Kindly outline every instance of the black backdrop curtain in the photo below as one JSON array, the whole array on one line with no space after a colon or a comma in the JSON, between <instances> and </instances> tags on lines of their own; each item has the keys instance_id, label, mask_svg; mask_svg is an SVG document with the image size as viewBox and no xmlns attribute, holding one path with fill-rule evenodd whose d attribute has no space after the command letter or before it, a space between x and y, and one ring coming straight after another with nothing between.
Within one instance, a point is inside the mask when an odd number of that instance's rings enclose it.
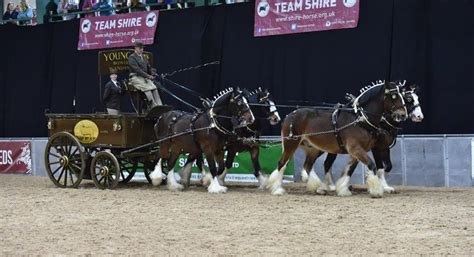
<instances>
[{"instance_id":1,"label":"black backdrop curtain","mask_svg":"<svg viewBox=\"0 0 474 257\"><path fill-rule=\"evenodd\" d=\"M474 96L474 67L473 63L474 33L474 0L395 0L389 1L365 0L361 2L359 26L355 29L350 29L257 38L253 37L253 17L254 3L248 3L161 12L154 46L147 46L146 50L154 53L156 66L161 73L216 60L221 61L221 65L176 75L172 79L209 97L226 87L267 88L272 92L277 103L310 105L314 103L344 101L343 97L346 92L357 93L360 88L377 79L406 79L421 85L421 102L426 119L421 124L405 123L403 133L429 134L434 133L473 133L474 129L472 100ZM99 78L97 74L97 51L77 51L78 29L78 19L68 22L30 27L0 26L0 57L0 137L35 136L46 136L46 121L43 114L45 109L60 113L89 113L103 110L100 100ZM198 100L180 90L169 87L180 96L196 105L200 104ZM165 102L172 104L178 109L189 110L168 96L163 94ZM275 128L266 133L277 134L279 129ZM281 110L285 113L291 110Z\"/></svg>"}]
</instances>

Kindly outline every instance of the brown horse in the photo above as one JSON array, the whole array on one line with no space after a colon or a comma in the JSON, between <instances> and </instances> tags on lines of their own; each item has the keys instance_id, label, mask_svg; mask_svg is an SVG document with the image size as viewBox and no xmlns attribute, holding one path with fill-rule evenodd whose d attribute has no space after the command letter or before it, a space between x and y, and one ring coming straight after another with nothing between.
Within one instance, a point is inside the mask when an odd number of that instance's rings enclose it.
<instances>
[{"instance_id":1,"label":"brown horse","mask_svg":"<svg viewBox=\"0 0 474 257\"><path fill-rule=\"evenodd\" d=\"M272 173L269 179L268 187L275 196L285 192L282 185L283 172L288 162L300 144L304 142L312 147L320 155L324 152L338 154L347 153L352 157L345 171L358 160L363 163L373 172L366 172L369 191L372 197L383 197L383 190L376 174L376 164L366 153L375 145L376 139L375 135L379 129L379 125L384 112L389 113L394 117L402 119L406 117L407 113L401 96L397 88L390 88L388 84L380 81L379 83L363 89L352 105L353 112L343 111L334 119L335 112L328 110L320 110L312 108L303 108L290 113L283 122L281 133L283 149L283 153L278 164L278 168Z\"/></svg>"},{"instance_id":2,"label":"brown horse","mask_svg":"<svg viewBox=\"0 0 474 257\"><path fill-rule=\"evenodd\" d=\"M262 189L265 187L267 177L261 173L259 161L259 146L258 141L252 140L249 141L245 139L259 139L262 128L264 119L269 121L271 125L277 125L281 120L274 102L268 90L259 88L255 91L251 92L244 90L245 95L249 102L252 112L256 118L255 122L245 127L237 129L236 132L238 136L238 140L232 141L226 146L227 154L224 173L219 175L219 180L220 184L224 185L227 172L232 166L236 153L246 151L250 152L250 154L254 170L254 174L259 182Z\"/></svg>"},{"instance_id":3,"label":"brown horse","mask_svg":"<svg viewBox=\"0 0 474 257\"><path fill-rule=\"evenodd\" d=\"M390 148L394 143L399 130L400 122L393 119L390 115L384 114L380 125L382 132L378 134L376 143L372 151L377 168L377 174L381 181L384 192L391 193L395 191L393 187L389 186L385 179L385 173L389 173L392 167L390 157ZM336 188L332 181L331 167L337 156L336 154L328 154L324 163L325 178L322 183L312 168L318 153L313 153L311 147L304 147L303 149L308 152L306 158L302 172L303 181L308 181L306 189L310 192L316 192L319 194L325 194L329 191L334 191ZM405 87L405 82L390 82L392 86L398 86L400 89L412 122L421 122L424 117L419 103L419 99L416 93L416 87L413 85L408 88ZM356 166L352 166L347 175L352 175ZM348 193L346 189L339 191ZM307 175L307 171L310 171L309 176Z\"/></svg>"},{"instance_id":4,"label":"brown horse","mask_svg":"<svg viewBox=\"0 0 474 257\"><path fill-rule=\"evenodd\" d=\"M398 121L386 113L384 113L380 126L382 133L378 133L377 140L373 149L371 150L377 167L377 175L381 182L384 192L389 193L395 192L394 188L388 185L385 179L385 173L391 172L392 166L390 156L390 148L395 142L398 133L400 129L400 121ZM338 155L329 153L328 154L324 163L325 177L322 183L313 168L314 163L318 157L318 151L314 152L311 147L303 147L307 154L301 174L302 174L303 181L307 181L307 190L310 192L316 192L319 194L325 194L329 191L333 191L337 189L332 180L331 167ZM405 82L390 82L392 87L399 87L412 122L421 122L424 117L419 101L419 97L416 93L417 88L413 84L409 88L405 87ZM357 166L351 166L348 172L349 177L352 175L356 167ZM337 192L344 192L346 196L350 194L347 190L339 187ZM310 171L308 176L307 171Z\"/></svg>"},{"instance_id":5,"label":"brown horse","mask_svg":"<svg viewBox=\"0 0 474 257\"><path fill-rule=\"evenodd\" d=\"M203 153L205 154L213 179L207 190L211 193L215 193L226 192L227 188L220 185L217 181L217 177L224 169L224 147L231 137L235 137L234 129L240 127L253 123L255 119L251 111L247 100L239 89L234 89L230 88L218 94L213 100L206 104L208 108L203 112L192 114L179 111L171 111L162 115L155 125L155 133L158 140L161 140L159 153L160 159L154 171L150 176L155 186L161 184L162 175L161 162L165 159L168 170L167 183L169 190L180 190L184 187L177 182L174 175L174 167L180 154L188 154L188 158L183 170L185 186L188 186L189 178L191 174L191 167L193 163L197 158L201 158ZM215 167L217 161L219 170Z\"/></svg>"}]
</instances>

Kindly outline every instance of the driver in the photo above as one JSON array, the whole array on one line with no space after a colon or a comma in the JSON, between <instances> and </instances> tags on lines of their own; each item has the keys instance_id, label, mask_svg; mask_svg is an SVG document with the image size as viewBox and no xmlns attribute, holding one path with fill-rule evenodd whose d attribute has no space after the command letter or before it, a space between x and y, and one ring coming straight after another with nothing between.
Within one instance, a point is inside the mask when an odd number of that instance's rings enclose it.
<instances>
[{"instance_id":1,"label":"driver","mask_svg":"<svg viewBox=\"0 0 474 257\"><path fill-rule=\"evenodd\" d=\"M152 69L147 59L143 55L143 50L144 46L142 42L136 41L134 45L134 53L128 56L128 62L130 74L130 83L137 89L145 93L147 100L151 102L152 108L158 105L162 105L162 102L156 87L153 80L157 74L156 74L154 69Z\"/></svg>"}]
</instances>

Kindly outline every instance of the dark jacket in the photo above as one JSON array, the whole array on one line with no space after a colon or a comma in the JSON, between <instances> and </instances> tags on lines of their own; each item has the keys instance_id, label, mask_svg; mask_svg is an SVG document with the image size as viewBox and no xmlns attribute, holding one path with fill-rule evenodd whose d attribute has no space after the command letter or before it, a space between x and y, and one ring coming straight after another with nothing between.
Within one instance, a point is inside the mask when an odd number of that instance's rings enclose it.
<instances>
[{"instance_id":1,"label":"dark jacket","mask_svg":"<svg viewBox=\"0 0 474 257\"><path fill-rule=\"evenodd\" d=\"M9 11L7 11L5 12L2 19L4 20L17 19L18 13L15 9L11 14Z\"/></svg>"},{"instance_id":2,"label":"dark jacket","mask_svg":"<svg viewBox=\"0 0 474 257\"><path fill-rule=\"evenodd\" d=\"M44 23L50 22L50 17L52 21L58 21L63 19L60 17L51 17L51 15L55 15L59 14L57 12L58 6L54 1L50 1L46 6L46 13L44 16Z\"/></svg>"},{"instance_id":3,"label":"dark jacket","mask_svg":"<svg viewBox=\"0 0 474 257\"><path fill-rule=\"evenodd\" d=\"M118 83L117 81L118 87L114 85L113 81L109 81L105 86L105 88L103 96L103 101L106 108L120 110L121 102L121 97L124 93L124 89L123 91L120 87L119 81Z\"/></svg>"},{"instance_id":4,"label":"dark jacket","mask_svg":"<svg viewBox=\"0 0 474 257\"><path fill-rule=\"evenodd\" d=\"M129 71L131 73L135 73L139 76L147 79L148 75L151 75L151 67L148 61L143 54L143 61L142 59L139 55L134 52L133 54L129 55L128 59Z\"/></svg>"}]
</instances>

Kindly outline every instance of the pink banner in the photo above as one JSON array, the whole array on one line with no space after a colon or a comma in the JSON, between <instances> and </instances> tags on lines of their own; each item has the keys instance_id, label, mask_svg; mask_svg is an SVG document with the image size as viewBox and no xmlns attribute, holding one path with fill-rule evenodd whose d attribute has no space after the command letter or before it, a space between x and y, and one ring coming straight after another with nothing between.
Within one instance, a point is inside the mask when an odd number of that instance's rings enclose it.
<instances>
[{"instance_id":1,"label":"pink banner","mask_svg":"<svg viewBox=\"0 0 474 257\"><path fill-rule=\"evenodd\" d=\"M149 12L138 12L109 16L82 18L80 22L79 35L78 50L100 49L130 46L137 40L141 40L145 45L153 44L157 25L159 12L157 11L153 11Z\"/></svg>"},{"instance_id":2,"label":"pink banner","mask_svg":"<svg viewBox=\"0 0 474 257\"><path fill-rule=\"evenodd\" d=\"M255 9L254 37L286 34L308 32L357 27L359 16L359 0L256 0Z\"/></svg>"},{"instance_id":3,"label":"pink banner","mask_svg":"<svg viewBox=\"0 0 474 257\"><path fill-rule=\"evenodd\" d=\"M0 173L21 173L26 174L32 172L31 165L31 143L28 141L0 141Z\"/></svg>"}]
</instances>

